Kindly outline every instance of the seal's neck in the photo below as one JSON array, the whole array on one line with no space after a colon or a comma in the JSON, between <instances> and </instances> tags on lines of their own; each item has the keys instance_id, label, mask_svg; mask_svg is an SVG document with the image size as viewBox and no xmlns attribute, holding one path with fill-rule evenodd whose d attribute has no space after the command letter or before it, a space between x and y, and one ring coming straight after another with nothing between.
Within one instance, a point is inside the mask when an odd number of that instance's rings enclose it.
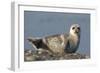
<instances>
[{"instance_id":1,"label":"seal's neck","mask_svg":"<svg viewBox=\"0 0 100 73\"><path fill-rule=\"evenodd\" d=\"M73 32L68 33L71 35L69 36L78 37L78 34L77 34Z\"/></svg>"},{"instance_id":2,"label":"seal's neck","mask_svg":"<svg viewBox=\"0 0 100 73\"><path fill-rule=\"evenodd\" d=\"M72 33L68 33L70 34L69 37L70 38L74 40L74 42L78 42L80 38L81 37L77 34L73 32Z\"/></svg>"}]
</instances>

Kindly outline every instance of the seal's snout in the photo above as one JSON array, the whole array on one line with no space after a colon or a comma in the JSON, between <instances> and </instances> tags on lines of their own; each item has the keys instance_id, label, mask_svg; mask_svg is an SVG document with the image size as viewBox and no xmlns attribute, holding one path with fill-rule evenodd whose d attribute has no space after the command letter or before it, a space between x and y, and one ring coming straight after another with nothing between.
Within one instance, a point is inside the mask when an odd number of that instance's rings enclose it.
<instances>
[{"instance_id":1,"label":"seal's snout","mask_svg":"<svg viewBox=\"0 0 100 73\"><path fill-rule=\"evenodd\" d=\"M75 29L75 33L79 33L80 31L80 27L78 27Z\"/></svg>"}]
</instances>

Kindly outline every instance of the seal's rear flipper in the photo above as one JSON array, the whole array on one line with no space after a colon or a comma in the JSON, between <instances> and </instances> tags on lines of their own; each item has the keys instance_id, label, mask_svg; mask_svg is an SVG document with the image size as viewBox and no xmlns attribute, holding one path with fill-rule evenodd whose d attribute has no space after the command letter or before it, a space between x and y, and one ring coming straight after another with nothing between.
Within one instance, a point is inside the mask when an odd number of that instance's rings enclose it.
<instances>
[{"instance_id":1,"label":"seal's rear flipper","mask_svg":"<svg viewBox=\"0 0 100 73\"><path fill-rule=\"evenodd\" d=\"M38 49L43 47L44 43L43 44L43 39L41 38L35 38L31 37L27 39L30 43L31 41L31 43L33 47L33 48Z\"/></svg>"},{"instance_id":2,"label":"seal's rear flipper","mask_svg":"<svg viewBox=\"0 0 100 73\"><path fill-rule=\"evenodd\" d=\"M38 38L36 38L30 37L27 39L29 42L33 42L41 40L41 38L36 37Z\"/></svg>"},{"instance_id":3,"label":"seal's rear flipper","mask_svg":"<svg viewBox=\"0 0 100 73\"><path fill-rule=\"evenodd\" d=\"M27 40L31 43L34 49L37 50L39 47L40 42L41 44L42 39L38 38L29 37Z\"/></svg>"}]
</instances>

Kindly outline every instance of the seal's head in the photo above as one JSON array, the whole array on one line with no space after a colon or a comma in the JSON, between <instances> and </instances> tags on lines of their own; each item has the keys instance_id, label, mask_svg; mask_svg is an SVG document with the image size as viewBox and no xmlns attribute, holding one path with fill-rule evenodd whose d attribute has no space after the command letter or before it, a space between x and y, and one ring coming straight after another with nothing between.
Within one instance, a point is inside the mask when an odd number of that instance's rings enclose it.
<instances>
[{"instance_id":1,"label":"seal's head","mask_svg":"<svg viewBox=\"0 0 100 73\"><path fill-rule=\"evenodd\" d=\"M80 35L80 26L77 24L73 24L70 29L70 34L73 35Z\"/></svg>"}]
</instances>

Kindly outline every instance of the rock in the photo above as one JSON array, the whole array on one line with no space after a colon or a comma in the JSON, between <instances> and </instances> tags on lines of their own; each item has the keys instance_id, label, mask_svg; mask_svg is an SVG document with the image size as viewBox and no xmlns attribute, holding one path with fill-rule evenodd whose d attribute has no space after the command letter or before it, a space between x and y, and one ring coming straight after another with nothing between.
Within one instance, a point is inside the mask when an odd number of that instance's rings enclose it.
<instances>
[{"instance_id":1,"label":"rock","mask_svg":"<svg viewBox=\"0 0 100 73\"><path fill-rule=\"evenodd\" d=\"M24 61L26 62L35 61L39 61L52 60L63 60L76 59L86 59L90 57L87 56L82 54L76 53L68 53L61 55L53 54L49 51L41 48L41 49L36 50L38 51L29 50L25 50L24 53Z\"/></svg>"}]
</instances>

